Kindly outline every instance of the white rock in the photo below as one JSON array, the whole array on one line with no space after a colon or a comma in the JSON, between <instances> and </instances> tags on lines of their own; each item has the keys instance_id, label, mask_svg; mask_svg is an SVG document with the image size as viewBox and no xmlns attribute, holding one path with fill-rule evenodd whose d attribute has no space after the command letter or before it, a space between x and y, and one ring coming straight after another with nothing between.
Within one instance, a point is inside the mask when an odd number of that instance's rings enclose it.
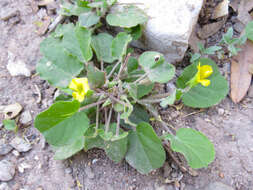
<instances>
[{"instance_id":1,"label":"white rock","mask_svg":"<svg viewBox=\"0 0 253 190\"><path fill-rule=\"evenodd\" d=\"M7 183L3 182L5 183L1 183L0 186L0 190L10 190L10 189Z\"/></svg>"},{"instance_id":2,"label":"white rock","mask_svg":"<svg viewBox=\"0 0 253 190\"><path fill-rule=\"evenodd\" d=\"M31 76L31 72L27 67L25 63L21 60L19 60L15 61L15 59L14 55L10 52L8 52L8 60L7 69L11 75L12 76L18 76L23 75L27 77L30 77Z\"/></svg>"},{"instance_id":3,"label":"white rock","mask_svg":"<svg viewBox=\"0 0 253 190\"><path fill-rule=\"evenodd\" d=\"M14 156L19 157L20 155L20 154L17 150L13 150L12 153Z\"/></svg>"},{"instance_id":4,"label":"white rock","mask_svg":"<svg viewBox=\"0 0 253 190\"><path fill-rule=\"evenodd\" d=\"M32 121L32 117L30 111L26 110L28 111L26 111L21 114L20 121L22 124L28 124Z\"/></svg>"},{"instance_id":5,"label":"white rock","mask_svg":"<svg viewBox=\"0 0 253 190\"><path fill-rule=\"evenodd\" d=\"M10 143L10 145L14 148L19 152L25 152L29 151L32 147L31 148L31 144L30 144L23 139L19 137L15 137Z\"/></svg>"},{"instance_id":6,"label":"white rock","mask_svg":"<svg viewBox=\"0 0 253 190\"><path fill-rule=\"evenodd\" d=\"M14 177L15 173L15 166L10 162L6 160L2 160L1 162L0 160L0 181L7 181L11 180Z\"/></svg>"},{"instance_id":7,"label":"white rock","mask_svg":"<svg viewBox=\"0 0 253 190\"><path fill-rule=\"evenodd\" d=\"M132 3L144 10L149 17L149 19L144 29L144 35L140 42L142 42L136 46L146 49L154 50L163 53L165 56L166 60L170 62L179 61L183 58L184 54L188 47L188 41L195 25L197 21L199 13L203 4L203 0L161 0L157 1L151 0L118 0L118 2L123 4Z\"/></svg>"}]
</instances>

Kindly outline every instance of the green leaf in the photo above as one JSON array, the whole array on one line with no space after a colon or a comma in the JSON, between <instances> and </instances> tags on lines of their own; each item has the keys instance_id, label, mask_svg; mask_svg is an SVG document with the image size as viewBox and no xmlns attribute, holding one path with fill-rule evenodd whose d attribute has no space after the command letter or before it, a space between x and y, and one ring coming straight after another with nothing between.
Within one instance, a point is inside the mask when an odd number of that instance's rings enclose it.
<instances>
[{"instance_id":1,"label":"green leaf","mask_svg":"<svg viewBox=\"0 0 253 190\"><path fill-rule=\"evenodd\" d=\"M233 29L234 28L230 27L227 32L227 33L224 34L222 39L222 43L231 44L231 40L233 37Z\"/></svg>"},{"instance_id":2,"label":"green leaf","mask_svg":"<svg viewBox=\"0 0 253 190\"><path fill-rule=\"evenodd\" d=\"M45 57L42 58L37 65L36 69L42 79L46 80L51 84L54 86L59 87L67 87L71 80L79 74L83 69L84 68L82 63L75 57L71 55L63 48L59 39L56 39L50 36L43 41L40 46L41 51Z\"/></svg>"},{"instance_id":3,"label":"green leaf","mask_svg":"<svg viewBox=\"0 0 253 190\"><path fill-rule=\"evenodd\" d=\"M123 134L124 138L120 138L119 140L108 141L104 141L99 135L97 135L96 136L94 124L86 133L85 136L85 146L84 148L86 151L92 148L99 148L104 149L108 157L112 160L118 163L123 159L126 153L127 149L127 136L125 136L124 137L125 133L121 128L120 131L120 137ZM109 132L110 132L114 134L116 133L116 123L112 123L110 126L110 128ZM105 125L100 125L99 128L104 130Z\"/></svg>"},{"instance_id":4,"label":"green leaf","mask_svg":"<svg viewBox=\"0 0 253 190\"><path fill-rule=\"evenodd\" d=\"M190 61L192 63L198 60L201 56L201 54L197 53L196 53L192 55Z\"/></svg>"},{"instance_id":5,"label":"green leaf","mask_svg":"<svg viewBox=\"0 0 253 190\"><path fill-rule=\"evenodd\" d=\"M125 28L125 31L131 35L133 39L134 40L138 40L142 35L142 30L143 30L141 25L137 25L137 26L130 28Z\"/></svg>"},{"instance_id":6,"label":"green leaf","mask_svg":"<svg viewBox=\"0 0 253 190\"><path fill-rule=\"evenodd\" d=\"M200 132L192 129L190 128L181 128L177 131L176 136L170 135L168 135L166 139L170 141L171 148L173 151L182 153L185 157L190 167L194 168L195 169L199 168L206 167L214 160L215 156L215 152L214 145L210 142L208 138Z\"/></svg>"},{"instance_id":7,"label":"green leaf","mask_svg":"<svg viewBox=\"0 0 253 190\"><path fill-rule=\"evenodd\" d=\"M91 43L92 47L96 54L97 58L99 61L103 61L107 63L111 63L116 59L112 57L111 47L112 45L113 37L110 35L106 33L99 33L98 35L94 36L92 36L92 41Z\"/></svg>"},{"instance_id":8,"label":"green leaf","mask_svg":"<svg viewBox=\"0 0 253 190\"><path fill-rule=\"evenodd\" d=\"M197 85L182 95L182 100L185 105L196 108L204 108L209 107L218 103L223 99L225 98L228 93L228 84L225 78L221 75L217 66L216 63L209 59L205 58L202 58L198 61L200 61L201 65L208 65L212 66L213 70L212 76L208 77L208 78L211 82L209 86L205 87L200 84ZM192 64L185 68L182 74L177 80L177 87L182 89L186 88L186 84L197 72L197 68L198 62L194 62L196 63Z\"/></svg>"},{"instance_id":9,"label":"green leaf","mask_svg":"<svg viewBox=\"0 0 253 190\"><path fill-rule=\"evenodd\" d=\"M148 78L153 82L165 83L172 79L174 77L175 71L175 70L174 66L170 64L165 62L164 59L163 55L157 52L151 51L145 51L139 58L139 63L148 75Z\"/></svg>"},{"instance_id":10,"label":"green leaf","mask_svg":"<svg viewBox=\"0 0 253 190\"><path fill-rule=\"evenodd\" d=\"M253 21L250 21L247 25L245 29L245 31L246 35L249 40L253 41Z\"/></svg>"},{"instance_id":11,"label":"green leaf","mask_svg":"<svg viewBox=\"0 0 253 190\"><path fill-rule=\"evenodd\" d=\"M129 86L128 91L129 89L129 94L135 99L139 99L146 95L150 93L154 87L154 83L148 84L143 84L137 85L139 84L130 83Z\"/></svg>"},{"instance_id":12,"label":"green leaf","mask_svg":"<svg viewBox=\"0 0 253 190\"><path fill-rule=\"evenodd\" d=\"M119 32L121 33L118 33L116 37L113 39L111 48L112 54L113 57L119 60L121 60L123 56L127 55L126 54L128 43L129 43L133 40L132 39L131 35L128 35L128 34L124 32Z\"/></svg>"},{"instance_id":13,"label":"green leaf","mask_svg":"<svg viewBox=\"0 0 253 190\"><path fill-rule=\"evenodd\" d=\"M95 12L91 11L92 12L83 13L79 16L79 20L80 26L87 28L88 28L98 23L100 19L99 15L98 17L97 14Z\"/></svg>"},{"instance_id":14,"label":"green leaf","mask_svg":"<svg viewBox=\"0 0 253 190\"><path fill-rule=\"evenodd\" d=\"M163 148L161 141L157 136L155 132L151 126L147 123L143 122L136 127L136 131L131 131L128 136L129 138L129 147L128 151L126 155L126 161L133 167L137 169L140 173L145 174L146 174L162 166L166 158L164 149Z\"/></svg>"},{"instance_id":15,"label":"green leaf","mask_svg":"<svg viewBox=\"0 0 253 190\"><path fill-rule=\"evenodd\" d=\"M204 49L203 53L208 55L212 55L216 53L215 52L220 50L223 48L219 46L212 46L206 49Z\"/></svg>"},{"instance_id":16,"label":"green leaf","mask_svg":"<svg viewBox=\"0 0 253 190\"><path fill-rule=\"evenodd\" d=\"M139 104L135 104L134 107L133 111L129 117L130 122L135 123L137 125L142 122L144 122L148 123L150 119L150 117L146 110L141 106ZM121 125L122 125L126 128L131 129L132 127L128 124L125 123L124 120L121 120Z\"/></svg>"},{"instance_id":17,"label":"green leaf","mask_svg":"<svg viewBox=\"0 0 253 190\"><path fill-rule=\"evenodd\" d=\"M87 29L77 26L76 26L75 30L75 34L78 41L78 44L80 48L81 52L85 62L87 62L91 60L93 56L93 53L91 47L91 31Z\"/></svg>"},{"instance_id":18,"label":"green leaf","mask_svg":"<svg viewBox=\"0 0 253 190\"><path fill-rule=\"evenodd\" d=\"M76 4L67 3L63 3L61 6L60 12L58 12L62 15L69 16L78 16L83 13L88 12L91 10L91 9L87 7L83 7L79 6Z\"/></svg>"},{"instance_id":19,"label":"green leaf","mask_svg":"<svg viewBox=\"0 0 253 190\"><path fill-rule=\"evenodd\" d=\"M46 139L48 143L54 146L63 146L73 144L76 140L83 136L85 132L89 126L89 120L85 113L86 112L78 112L80 105L78 101L75 100L71 102L65 102L61 101L55 103L47 110L38 114L35 120L35 127L43 134Z\"/></svg>"},{"instance_id":20,"label":"green leaf","mask_svg":"<svg viewBox=\"0 0 253 190\"><path fill-rule=\"evenodd\" d=\"M169 105L173 105L176 99L176 95L177 91L176 89L171 95L163 99L162 100L160 104L162 108L163 107L164 108Z\"/></svg>"},{"instance_id":21,"label":"green leaf","mask_svg":"<svg viewBox=\"0 0 253 190\"><path fill-rule=\"evenodd\" d=\"M3 124L5 129L7 130L14 131L16 132L18 128L14 120L5 119L4 121L3 119Z\"/></svg>"},{"instance_id":22,"label":"green leaf","mask_svg":"<svg viewBox=\"0 0 253 190\"><path fill-rule=\"evenodd\" d=\"M55 147L54 146L55 152L54 159L59 160L61 160L66 159L72 156L83 149L84 147L84 138L83 136L77 139L71 144L65 146Z\"/></svg>"},{"instance_id":23,"label":"green leaf","mask_svg":"<svg viewBox=\"0 0 253 190\"><path fill-rule=\"evenodd\" d=\"M103 72L98 69L91 64L90 63L87 67L87 74L88 80L94 88L103 86L105 83L105 72Z\"/></svg>"},{"instance_id":24,"label":"green leaf","mask_svg":"<svg viewBox=\"0 0 253 190\"><path fill-rule=\"evenodd\" d=\"M140 24L144 24L147 20L148 18L146 14L140 9L136 7L132 6L128 7L124 7L124 9L120 12L111 13L107 15L106 20L109 25L113 26L117 26L125 28L129 28L134 27Z\"/></svg>"},{"instance_id":25,"label":"green leaf","mask_svg":"<svg viewBox=\"0 0 253 190\"><path fill-rule=\"evenodd\" d=\"M138 60L137 59L133 57L129 57L127 65L127 69L128 73L132 73L131 72L138 69Z\"/></svg>"}]
</instances>

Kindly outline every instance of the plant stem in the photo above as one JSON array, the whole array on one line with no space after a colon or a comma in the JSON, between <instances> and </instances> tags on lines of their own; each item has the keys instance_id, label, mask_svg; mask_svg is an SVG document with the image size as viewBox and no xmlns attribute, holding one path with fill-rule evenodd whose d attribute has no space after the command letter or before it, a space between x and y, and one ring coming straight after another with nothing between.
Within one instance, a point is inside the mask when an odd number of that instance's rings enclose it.
<instances>
[{"instance_id":1,"label":"plant stem","mask_svg":"<svg viewBox=\"0 0 253 190\"><path fill-rule=\"evenodd\" d=\"M145 73L145 74L140 77L140 78L133 82L133 84L139 83L141 80L145 79L148 75L148 73Z\"/></svg>"},{"instance_id":2,"label":"plant stem","mask_svg":"<svg viewBox=\"0 0 253 190\"><path fill-rule=\"evenodd\" d=\"M97 105L96 116L96 126L95 131L97 132L99 124L99 105Z\"/></svg>"},{"instance_id":3,"label":"plant stem","mask_svg":"<svg viewBox=\"0 0 253 190\"><path fill-rule=\"evenodd\" d=\"M110 108L108 119L105 127L105 133L108 133L109 132L109 128L112 114L112 109L114 108Z\"/></svg>"},{"instance_id":4,"label":"plant stem","mask_svg":"<svg viewBox=\"0 0 253 190\"><path fill-rule=\"evenodd\" d=\"M163 121L160 116L150 104L144 103L138 101L136 101L140 104L144 106L145 106L146 109L154 116L157 121L161 123L162 127L168 132L173 135L174 134L172 130L171 130L172 128L175 132L177 130L172 126Z\"/></svg>"},{"instance_id":5,"label":"plant stem","mask_svg":"<svg viewBox=\"0 0 253 190\"><path fill-rule=\"evenodd\" d=\"M109 80L112 75L118 66L121 62L121 60L119 60L114 66L110 73L109 74L106 79Z\"/></svg>"},{"instance_id":6,"label":"plant stem","mask_svg":"<svg viewBox=\"0 0 253 190\"><path fill-rule=\"evenodd\" d=\"M80 108L79 111L82 111L89 108L99 105L105 102L106 99L102 99L102 100L89 104Z\"/></svg>"},{"instance_id":7,"label":"plant stem","mask_svg":"<svg viewBox=\"0 0 253 190\"><path fill-rule=\"evenodd\" d=\"M117 118L117 125L116 132L116 136L119 136L120 126L120 113L118 113Z\"/></svg>"},{"instance_id":8,"label":"plant stem","mask_svg":"<svg viewBox=\"0 0 253 190\"><path fill-rule=\"evenodd\" d=\"M125 59L124 63L122 64L121 65L118 75L117 76L117 80L116 78L117 82L119 80L121 75L127 64L130 56L132 54L130 53L129 52Z\"/></svg>"},{"instance_id":9,"label":"plant stem","mask_svg":"<svg viewBox=\"0 0 253 190\"><path fill-rule=\"evenodd\" d=\"M170 95L172 94L168 92L169 93L159 94L154 95L147 97L150 99L154 99L165 98L169 96Z\"/></svg>"},{"instance_id":10,"label":"plant stem","mask_svg":"<svg viewBox=\"0 0 253 190\"><path fill-rule=\"evenodd\" d=\"M104 71L104 62L102 60L100 63L101 67L101 71Z\"/></svg>"}]
</instances>

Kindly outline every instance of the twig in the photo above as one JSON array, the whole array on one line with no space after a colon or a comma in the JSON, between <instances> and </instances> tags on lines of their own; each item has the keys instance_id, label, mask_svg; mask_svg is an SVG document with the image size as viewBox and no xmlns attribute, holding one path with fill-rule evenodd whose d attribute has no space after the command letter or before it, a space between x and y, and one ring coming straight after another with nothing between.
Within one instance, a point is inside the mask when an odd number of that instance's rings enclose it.
<instances>
[{"instance_id":1,"label":"twig","mask_svg":"<svg viewBox=\"0 0 253 190\"><path fill-rule=\"evenodd\" d=\"M109 128L112 114L112 108L110 108L108 119L105 127L105 132L108 133L109 132Z\"/></svg>"},{"instance_id":2,"label":"twig","mask_svg":"<svg viewBox=\"0 0 253 190\"><path fill-rule=\"evenodd\" d=\"M117 118L117 125L116 132L116 136L119 136L120 126L120 113L118 113Z\"/></svg>"},{"instance_id":3,"label":"twig","mask_svg":"<svg viewBox=\"0 0 253 190\"><path fill-rule=\"evenodd\" d=\"M159 94L154 95L147 97L150 99L154 99L165 98L169 96L170 95L172 94L168 92L169 93Z\"/></svg>"},{"instance_id":4,"label":"twig","mask_svg":"<svg viewBox=\"0 0 253 190\"><path fill-rule=\"evenodd\" d=\"M105 122L106 125L108 119L107 112L108 110L106 106L104 109L105 114L104 112Z\"/></svg>"},{"instance_id":5,"label":"twig","mask_svg":"<svg viewBox=\"0 0 253 190\"><path fill-rule=\"evenodd\" d=\"M58 15L54 21L50 24L48 28L49 32L52 32L57 26L57 25L61 23L65 20L66 16L60 15Z\"/></svg>"},{"instance_id":6,"label":"twig","mask_svg":"<svg viewBox=\"0 0 253 190\"><path fill-rule=\"evenodd\" d=\"M102 100L92 103L80 108L79 111L84 111L82 110L88 109L95 106L99 105L105 102L106 99L102 99Z\"/></svg>"},{"instance_id":7,"label":"twig","mask_svg":"<svg viewBox=\"0 0 253 190\"><path fill-rule=\"evenodd\" d=\"M96 116L96 123L95 132L97 132L99 124L99 104L97 105Z\"/></svg>"},{"instance_id":8,"label":"twig","mask_svg":"<svg viewBox=\"0 0 253 190\"><path fill-rule=\"evenodd\" d=\"M118 66L121 62L121 60L119 60L114 66L109 74L106 79L109 80L111 76L114 72Z\"/></svg>"},{"instance_id":9,"label":"twig","mask_svg":"<svg viewBox=\"0 0 253 190\"><path fill-rule=\"evenodd\" d=\"M190 174L190 175L196 177L194 176L198 176L198 175L197 171L193 170L192 168L183 166L183 165L175 156L171 150L168 141L164 141L163 144L165 148L169 155L172 159L178 166L182 172L186 172Z\"/></svg>"},{"instance_id":10,"label":"twig","mask_svg":"<svg viewBox=\"0 0 253 190\"><path fill-rule=\"evenodd\" d=\"M38 86L36 84L34 85L38 95L38 99L37 99L36 103L40 103L41 101L41 92Z\"/></svg>"},{"instance_id":11,"label":"twig","mask_svg":"<svg viewBox=\"0 0 253 190\"><path fill-rule=\"evenodd\" d=\"M197 114L205 111L204 109L201 109L198 111L187 114L181 117L183 118L187 117L191 115Z\"/></svg>"}]
</instances>

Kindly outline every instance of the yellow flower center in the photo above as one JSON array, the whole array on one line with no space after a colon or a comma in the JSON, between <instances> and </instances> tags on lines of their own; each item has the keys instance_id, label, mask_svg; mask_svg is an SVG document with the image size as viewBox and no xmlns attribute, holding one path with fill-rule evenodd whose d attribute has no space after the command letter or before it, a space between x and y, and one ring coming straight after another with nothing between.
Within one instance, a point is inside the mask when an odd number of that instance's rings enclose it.
<instances>
[{"instance_id":1,"label":"yellow flower center","mask_svg":"<svg viewBox=\"0 0 253 190\"><path fill-rule=\"evenodd\" d=\"M90 89L88 82L88 79L86 78L76 78L72 79L72 80L69 85L69 88L74 91L72 94L73 98L79 101L80 102L82 102L84 99L86 95Z\"/></svg>"}]
</instances>

